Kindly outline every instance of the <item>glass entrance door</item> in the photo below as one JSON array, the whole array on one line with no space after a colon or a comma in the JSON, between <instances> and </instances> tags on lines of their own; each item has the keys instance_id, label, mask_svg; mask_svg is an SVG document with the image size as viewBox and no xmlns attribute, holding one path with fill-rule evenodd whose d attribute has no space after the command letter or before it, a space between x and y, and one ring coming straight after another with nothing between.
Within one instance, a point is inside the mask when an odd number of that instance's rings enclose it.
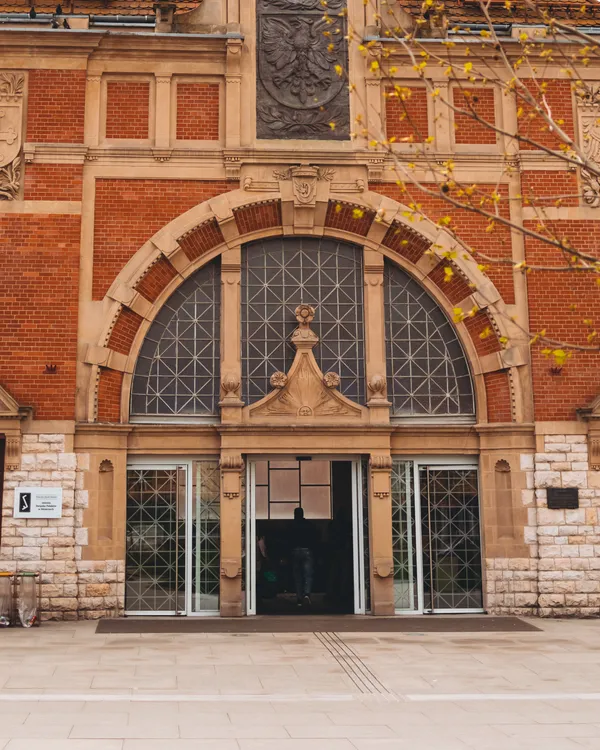
<instances>
[{"instance_id":1,"label":"glass entrance door","mask_svg":"<svg viewBox=\"0 0 600 750\"><path fill-rule=\"evenodd\" d=\"M205 459L174 464L129 466L127 476L126 562L125 607L127 614L181 615L186 614L219 614L220 562L220 476L217 459Z\"/></svg>"},{"instance_id":2,"label":"glass entrance door","mask_svg":"<svg viewBox=\"0 0 600 750\"><path fill-rule=\"evenodd\" d=\"M420 494L423 549L424 595L426 608L430 611L471 611L481 609L483 605L482 587L481 548L477 471L472 468L453 468L429 466L420 469Z\"/></svg>"},{"instance_id":3,"label":"glass entrance door","mask_svg":"<svg viewBox=\"0 0 600 750\"><path fill-rule=\"evenodd\" d=\"M187 479L187 466L165 466L160 468L137 468L128 470L127 484L126 557L125 588L125 606L127 614L158 614L173 615L183 612L185 605L185 506Z\"/></svg>"},{"instance_id":4,"label":"glass entrance door","mask_svg":"<svg viewBox=\"0 0 600 750\"><path fill-rule=\"evenodd\" d=\"M477 468L473 466L446 465L395 459L392 470L392 535L393 543L395 608L398 613L447 612L481 612L483 604L480 525Z\"/></svg>"},{"instance_id":5,"label":"glass entrance door","mask_svg":"<svg viewBox=\"0 0 600 750\"><path fill-rule=\"evenodd\" d=\"M247 461L247 500L244 525L246 612L250 615L257 614L257 598L260 613L284 613L295 606L294 582L291 575L290 551L286 546L295 509L300 508L313 527L317 549L313 550L312 581L314 594L312 604L316 609L332 607L332 611L364 613L367 605L365 559L368 565L368 527L364 513L364 478L362 462L353 460L320 456L296 458L280 456Z\"/></svg>"}]
</instances>

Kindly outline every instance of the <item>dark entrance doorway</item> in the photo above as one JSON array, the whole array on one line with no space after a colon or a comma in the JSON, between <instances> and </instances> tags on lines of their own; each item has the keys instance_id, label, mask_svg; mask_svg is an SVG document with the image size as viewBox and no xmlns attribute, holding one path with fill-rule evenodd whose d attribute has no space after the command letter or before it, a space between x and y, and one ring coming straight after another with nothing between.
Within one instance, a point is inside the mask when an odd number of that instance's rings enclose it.
<instances>
[{"instance_id":1,"label":"dark entrance doorway","mask_svg":"<svg viewBox=\"0 0 600 750\"><path fill-rule=\"evenodd\" d=\"M292 460L256 461L256 610L258 614L350 614L354 612L354 550L352 493L353 466L351 461L333 461L298 457ZM303 522L293 518L300 508L304 517L304 531L298 533L298 524ZM306 545L308 552L298 551L298 544ZM303 597L308 584L309 598Z\"/></svg>"}]
</instances>

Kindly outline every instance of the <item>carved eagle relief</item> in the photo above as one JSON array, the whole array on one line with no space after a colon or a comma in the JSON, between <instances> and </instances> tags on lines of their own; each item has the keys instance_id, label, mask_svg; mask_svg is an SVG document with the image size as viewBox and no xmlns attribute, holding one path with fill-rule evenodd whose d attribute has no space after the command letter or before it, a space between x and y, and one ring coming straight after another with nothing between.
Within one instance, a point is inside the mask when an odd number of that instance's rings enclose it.
<instances>
[{"instance_id":1,"label":"carved eagle relief","mask_svg":"<svg viewBox=\"0 0 600 750\"><path fill-rule=\"evenodd\" d=\"M350 127L349 94L345 78L337 74L336 65L346 69L348 60L345 15L341 13L346 4L345 0L333 0L327 11L339 14L335 24L324 21L322 0L257 0L258 51L257 114L257 131L260 138L347 139Z\"/></svg>"},{"instance_id":2,"label":"carved eagle relief","mask_svg":"<svg viewBox=\"0 0 600 750\"><path fill-rule=\"evenodd\" d=\"M306 106L313 107L321 105L337 93L342 86L335 86L336 92L329 91L333 81L338 78L334 69L337 57L334 50L330 51L323 44L323 33L327 30L325 22L321 19L300 16L296 18L282 19L270 17L264 19L262 30L262 43L265 60L271 68L270 79L274 85L272 94L276 100L288 106Z\"/></svg>"}]
</instances>

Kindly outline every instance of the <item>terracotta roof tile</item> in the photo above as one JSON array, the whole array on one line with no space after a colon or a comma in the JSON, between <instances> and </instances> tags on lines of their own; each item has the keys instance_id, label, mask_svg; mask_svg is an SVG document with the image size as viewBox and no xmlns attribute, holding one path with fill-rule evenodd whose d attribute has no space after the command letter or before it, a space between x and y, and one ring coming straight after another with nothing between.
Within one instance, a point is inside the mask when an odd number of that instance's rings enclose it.
<instances>
[{"instance_id":1,"label":"terracotta roof tile","mask_svg":"<svg viewBox=\"0 0 600 750\"><path fill-rule=\"evenodd\" d=\"M578 26L600 26L600 0L536 0L535 4L539 10L548 11L551 16L566 23L572 23ZM505 6L505 0L491 0L489 8L492 19L497 23L541 23L541 14L532 8L533 3L522 0L512 0L512 10L507 10ZM450 23L480 23L485 22L478 0L443 0L443 4L448 15ZM423 4L422 0L398 0L398 5L412 14L417 16L422 14ZM580 11L585 5L585 12Z\"/></svg>"},{"instance_id":2,"label":"terracotta roof tile","mask_svg":"<svg viewBox=\"0 0 600 750\"><path fill-rule=\"evenodd\" d=\"M64 14L71 13L85 15L154 15L154 0L62 0L61 4ZM33 4L37 13L54 13L59 1L51 2L47 0L12 0L12 2L4 2L0 2L0 13L28 13L32 4ZM191 10L200 5L201 0L177 0L178 13Z\"/></svg>"}]
</instances>

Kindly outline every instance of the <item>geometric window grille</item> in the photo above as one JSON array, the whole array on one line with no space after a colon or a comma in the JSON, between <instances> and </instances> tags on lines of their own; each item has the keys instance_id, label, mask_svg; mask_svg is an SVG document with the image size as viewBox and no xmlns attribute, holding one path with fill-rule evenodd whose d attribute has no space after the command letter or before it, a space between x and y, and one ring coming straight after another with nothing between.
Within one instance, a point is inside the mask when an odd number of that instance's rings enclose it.
<instances>
[{"instance_id":1,"label":"geometric window grille","mask_svg":"<svg viewBox=\"0 0 600 750\"><path fill-rule=\"evenodd\" d=\"M244 247L242 263L242 334L243 398L246 404L254 403L271 391L270 376L276 371L288 372L296 352L289 339L297 324L293 310L301 303L314 305L316 312L312 327L320 339L314 351L318 363L324 373L330 371L338 373L341 379L340 391L353 401L364 402L364 349L362 249L354 245L326 238L308 238L294 237L263 240L250 243Z\"/></svg>"},{"instance_id":2,"label":"geometric window grille","mask_svg":"<svg viewBox=\"0 0 600 750\"><path fill-rule=\"evenodd\" d=\"M413 461L396 461L392 463L391 482L392 512L392 530L394 573L394 594L396 610L411 611L416 609L418 605L418 590L416 544L416 532L414 506Z\"/></svg>"},{"instance_id":3,"label":"geometric window grille","mask_svg":"<svg viewBox=\"0 0 600 750\"><path fill-rule=\"evenodd\" d=\"M477 473L476 469L440 469L427 467L420 470L421 520L423 536L423 561L425 608L436 610L470 610L482 608L481 546Z\"/></svg>"},{"instance_id":4,"label":"geometric window grille","mask_svg":"<svg viewBox=\"0 0 600 750\"><path fill-rule=\"evenodd\" d=\"M220 266L217 260L201 268L180 286L162 307L147 333L138 358L132 385L131 416L187 416L209 417L218 415L218 404L220 393Z\"/></svg>"},{"instance_id":5,"label":"geometric window grille","mask_svg":"<svg viewBox=\"0 0 600 750\"><path fill-rule=\"evenodd\" d=\"M192 611L197 612L217 612L219 608L220 570L220 473L218 461L201 460L193 463L192 518Z\"/></svg>"},{"instance_id":6,"label":"geometric window grille","mask_svg":"<svg viewBox=\"0 0 600 750\"><path fill-rule=\"evenodd\" d=\"M182 608L185 589L185 522L178 512L178 492L181 488L181 480L177 469L151 469L127 470L125 606L128 612L174 613Z\"/></svg>"},{"instance_id":7,"label":"geometric window grille","mask_svg":"<svg viewBox=\"0 0 600 750\"><path fill-rule=\"evenodd\" d=\"M474 416L473 387L464 351L447 317L427 291L396 265L386 261L384 274L385 282L385 320L388 379L392 404L392 416L398 417L411 416Z\"/></svg>"}]
</instances>

